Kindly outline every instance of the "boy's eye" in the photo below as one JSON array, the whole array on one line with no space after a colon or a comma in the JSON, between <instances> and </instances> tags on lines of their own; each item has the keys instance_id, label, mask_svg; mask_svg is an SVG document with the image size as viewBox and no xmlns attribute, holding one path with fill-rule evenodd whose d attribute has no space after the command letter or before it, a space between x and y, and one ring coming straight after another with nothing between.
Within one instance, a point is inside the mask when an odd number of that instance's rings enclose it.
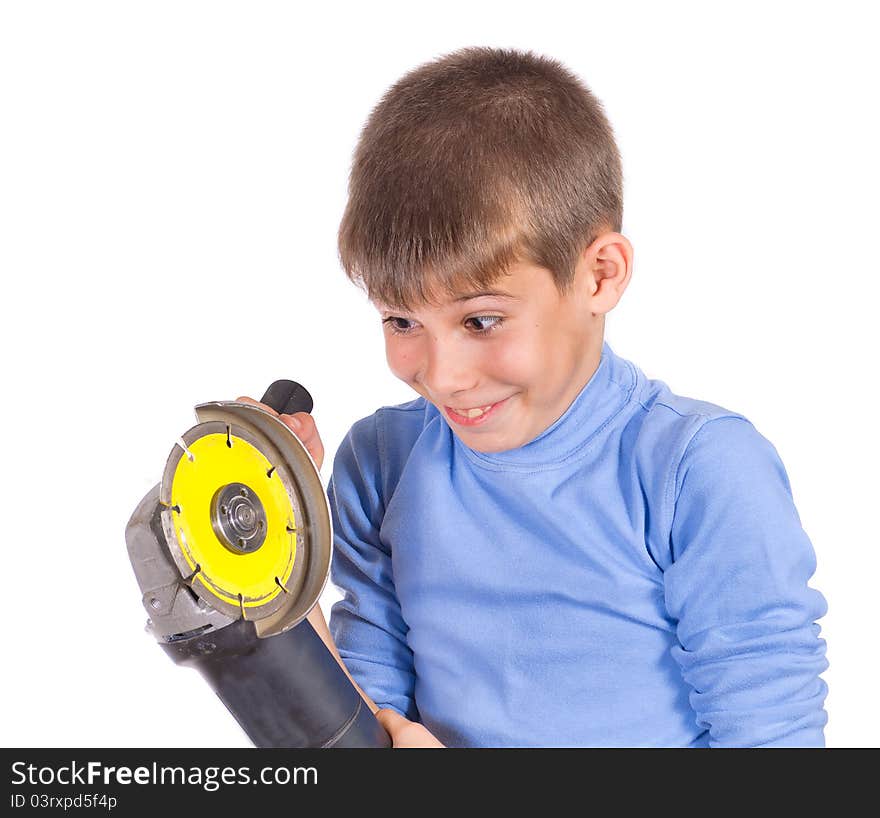
<instances>
[{"instance_id":1,"label":"boy's eye","mask_svg":"<svg viewBox=\"0 0 880 818\"><path fill-rule=\"evenodd\" d=\"M382 320L383 325L387 325L396 334L406 334L413 328L405 325L411 323L406 319L392 316Z\"/></svg>"},{"instance_id":2,"label":"boy's eye","mask_svg":"<svg viewBox=\"0 0 880 818\"><path fill-rule=\"evenodd\" d=\"M476 316L467 319L466 323L471 322L491 322L487 326L479 323L474 331L478 334L487 334L500 326L503 320L500 316Z\"/></svg>"}]
</instances>

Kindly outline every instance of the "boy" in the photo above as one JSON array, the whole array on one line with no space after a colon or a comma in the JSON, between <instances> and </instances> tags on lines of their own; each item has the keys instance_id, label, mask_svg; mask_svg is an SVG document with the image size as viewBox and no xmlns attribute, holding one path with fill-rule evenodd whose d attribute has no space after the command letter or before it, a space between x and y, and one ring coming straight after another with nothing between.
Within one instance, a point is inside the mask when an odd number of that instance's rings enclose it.
<instances>
[{"instance_id":1,"label":"boy","mask_svg":"<svg viewBox=\"0 0 880 818\"><path fill-rule=\"evenodd\" d=\"M398 746L823 746L825 645L815 621L826 613L825 599L807 585L816 561L792 500L788 478L773 446L741 415L706 402L678 396L614 353L604 341L604 317L618 302L630 281L633 249L621 231L622 183L619 154L601 106L579 81L555 61L514 51L474 48L452 54L410 72L391 88L371 114L356 150L340 237L342 265L382 314L389 368L420 395L410 403L383 408L354 424L337 453L328 490L336 538L332 579L345 595L331 610L331 631L341 657ZM299 414L301 437L319 462L323 452L311 417Z\"/></svg>"}]
</instances>

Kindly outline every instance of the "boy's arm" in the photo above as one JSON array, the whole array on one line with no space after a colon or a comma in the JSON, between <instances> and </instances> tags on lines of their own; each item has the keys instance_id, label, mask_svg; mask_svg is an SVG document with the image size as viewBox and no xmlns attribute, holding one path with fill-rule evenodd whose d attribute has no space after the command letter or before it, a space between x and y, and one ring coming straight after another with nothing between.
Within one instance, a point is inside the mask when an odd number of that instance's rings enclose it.
<instances>
[{"instance_id":1,"label":"boy's arm","mask_svg":"<svg viewBox=\"0 0 880 818\"><path fill-rule=\"evenodd\" d=\"M422 725L404 718L396 711L389 708L380 709L355 681L346 667L334 643L319 605L315 605L308 616L308 620L342 668L348 677L392 739L394 748L440 748L444 746Z\"/></svg>"},{"instance_id":2,"label":"boy's arm","mask_svg":"<svg viewBox=\"0 0 880 818\"><path fill-rule=\"evenodd\" d=\"M309 613L307 619L315 631L323 641L356 689L375 715L379 708L357 683L351 675L343 661L334 643L320 605L315 605Z\"/></svg>"},{"instance_id":3,"label":"boy's arm","mask_svg":"<svg viewBox=\"0 0 880 818\"><path fill-rule=\"evenodd\" d=\"M794 505L787 475L774 447L743 418L725 417L706 422L691 439L675 474L671 534L673 561L664 574L666 609L676 619L679 644L671 650L693 692L689 696L699 725L709 729L711 746L824 746L826 684L819 676L828 666L817 620L828 610L822 594L806 585L815 568L815 554Z\"/></svg>"},{"instance_id":4,"label":"boy's arm","mask_svg":"<svg viewBox=\"0 0 880 818\"><path fill-rule=\"evenodd\" d=\"M412 720L419 718L414 701L415 676L412 653L406 641L407 626L402 617L393 582L390 549L380 541L379 531L385 511L376 430L378 414L357 422L341 444L334 460L333 473L328 486L328 495L334 530L334 549L331 580L345 595L331 608L330 631L342 660L363 691L381 708L390 708Z\"/></svg>"}]
</instances>

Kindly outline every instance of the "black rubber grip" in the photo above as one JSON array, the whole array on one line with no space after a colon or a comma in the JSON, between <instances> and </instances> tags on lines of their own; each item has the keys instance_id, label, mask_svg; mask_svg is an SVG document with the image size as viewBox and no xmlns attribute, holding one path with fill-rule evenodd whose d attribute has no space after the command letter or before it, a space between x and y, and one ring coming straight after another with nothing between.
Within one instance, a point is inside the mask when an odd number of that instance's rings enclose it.
<instances>
[{"instance_id":1,"label":"black rubber grip","mask_svg":"<svg viewBox=\"0 0 880 818\"><path fill-rule=\"evenodd\" d=\"M262 639L257 636L253 623L241 619L225 627L185 639L160 644L176 663L198 669L257 748L391 747L390 738L311 625L306 621L280 634Z\"/></svg>"},{"instance_id":2,"label":"black rubber grip","mask_svg":"<svg viewBox=\"0 0 880 818\"><path fill-rule=\"evenodd\" d=\"M313 406L313 400L308 391L299 383L289 380L277 380L270 385L264 394L260 402L269 406L281 414L293 414L299 412L311 413Z\"/></svg>"}]
</instances>

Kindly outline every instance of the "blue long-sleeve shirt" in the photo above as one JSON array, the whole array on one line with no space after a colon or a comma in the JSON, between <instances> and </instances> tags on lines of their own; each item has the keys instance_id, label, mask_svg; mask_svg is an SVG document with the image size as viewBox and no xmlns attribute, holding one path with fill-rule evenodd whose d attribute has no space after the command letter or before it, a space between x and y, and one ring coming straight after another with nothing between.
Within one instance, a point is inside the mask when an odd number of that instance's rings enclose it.
<instances>
[{"instance_id":1,"label":"blue long-sleeve shirt","mask_svg":"<svg viewBox=\"0 0 880 818\"><path fill-rule=\"evenodd\" d=\"M827 611L824 597L806 583L815 570L815 554L794 506L788 477L774 447L741 415L706 402L674 395L662 381L650 380L632 363L614 354L606 342L597 371L562 416L529 444L502 453L481 453L463 445L435 407L423 399L381 409L354 424L336 454L328 491L336 537L331 580L345 595L332 607L330 629L349 671L375 703L420 721L447 746L823 746L827 684L819 676L828 666L817 620Z\"/></svg>"}]
</instances>

